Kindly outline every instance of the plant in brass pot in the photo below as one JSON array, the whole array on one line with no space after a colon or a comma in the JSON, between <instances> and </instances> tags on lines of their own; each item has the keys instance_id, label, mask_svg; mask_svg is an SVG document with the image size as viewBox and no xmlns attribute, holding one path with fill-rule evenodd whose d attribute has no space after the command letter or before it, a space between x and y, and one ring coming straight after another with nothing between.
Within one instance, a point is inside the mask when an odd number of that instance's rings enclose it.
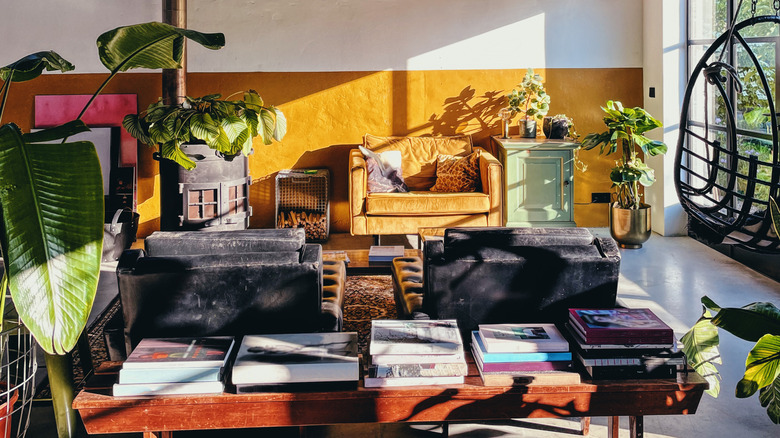
<instances>
[{"instance_id":1,"label":"plant in brass pot","mask_svg":"<svg viewBox=\"0 0 780 438\"><path fill-rule=\"evenodd\" d=\"M717 397L720 390L720 376L715 365L722 363L722 357L726 357L719 349L720 340L718 331L722 329L741 339L754 344L745 361L745 373L734 390L737 398L748 398L758 392L760 405L766 408L768 417L776 424L780 424L780 309L770 302L755 302L739 308L722 308L705 295L701 300L703 307L703 313L697 323L680 339L684 346L684 352L689 364L709 382L708 394ZM776 201L770 197L770 214L775 232L780 231L780 210ZM711 312L716 312L714 317Z\"/></svg>"},{"instance_id":2,"label":"plant in brass pot","mask_svg":"<svg viewBox=\"0 0 780 438\"><path fill-rule=\"evenodd\" d=\"M619 155L616 165L610 172L610 178L614 192L614 201L610 210L610 230L612 235L621 246L627 248L638 248L650 237L650 206L641 201L640 185L649 188L655 181L654 171L644 163L639 155L640 150L646 155L654 156L666 153L668 148L663 142L651 140L642 134L663 125L642 108L626 108L618 101L608 101L606 107L601 109L606 113L603 119L607 128L604 132L587 134L582 143L582 149L590 150L600 146L600 154L607 155L615 153Z\"/></svg>"},{"instance_id":3,"label":"plant in brass pot","mask_svg":"<svg viewBox=\"0 0 780 438\"><path fill-rule=\"evenodd\" d=\"M512 115L519 113L525 115L520 121L520 136L527 138L532 138L536 137L536 131L537 121L541 121L549 111L550 97L546 92L540 75L534 73L533 69L529 68L521 83L507 95L508 103L508 109L512 111Z\"/></svg>"}]
</instances>

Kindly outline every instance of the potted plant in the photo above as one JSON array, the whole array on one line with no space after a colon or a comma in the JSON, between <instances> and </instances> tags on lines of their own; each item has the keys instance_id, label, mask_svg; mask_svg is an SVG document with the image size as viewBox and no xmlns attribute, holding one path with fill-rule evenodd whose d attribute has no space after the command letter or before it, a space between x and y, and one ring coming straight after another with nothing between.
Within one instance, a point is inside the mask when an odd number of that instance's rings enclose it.
<instances>
[{"instance_id":1,"label":"potted plant","mask_svg":"<svg viewBox=\"0 0 780 438\"><path fill-rule=\"evenodd\" d=\"M507 95L509 108L513 116L519 112L525 115L519 122L521 137L528 138L532 138L536 137L536 130L537 120L542 120L549 110L550 97L545 91L541 76L534 73L533 69L529 68L521 83Z\"/></svg>"},{"instance_id":2,"label":"potted plant","mask_svg":"<svg viewBox=\"0 0 780 438\"><path fill-rule=\"evenodd\" d=\"M644 163L639 155L638 149L647 155L653 156L666 153L668 148L663 142L650 140L642 134L663 125L642 108L626 108L618 101L608 101L606 108L601 108L606 114L603 120L608 129L604 132L588 134L582 142L582 148L589 150L600 145L600 154L607 155L618 152L619 156L615 167L611 169L610 176L615 197L610 210L610 233L623 248L639 248L649 237L651 232L650 215L650 206L642 202L639 186L649 187L655 182L654 171Z\"/></svg>"},{"instance_id":3,"label":"potted plant","mask_svg":"<svg viewBox=\"0 0 780 438\"><path fill-rule=\"evenodd\" d=\"M720 389L720 377L715 364L722 364L719 348L719 328L754 344L745 361L745 372L742 378L737 384L734 394L739 398L747 398L758 392L761 406L767 408L767 414L775 424L780 424L780 309L768 302L751 303L740 308L722 308L705 295L701 300L703 307L703 314L697 322L681 339L689 365L705 378L709 384L708 394L717 397ZM770 197L770 215L775 233L780 232L780 210L776 201ZM717 312L713 317L711 311Z\"/></svg>"},{"instance_id":4,"label":"potted plant","mask_svg":"<svg viewBox=\"0 0 780 438\"><path fill-rule=\"evenodd\" d=\"M126 115L122 124L131 135L146 144L160 149L154 156L160 161L161 230L197 229L222 230L246 229L249 224L248 186L251 182L248 170L247 156L252 152L253 140L259 136L264 144L271 144L273 140L281 140L286 132L287 123L283 113L275 106L266 106L257 91L249 90L242 93L242 99L222 100L219 93L196 98L185 97L183 103L167 105L161 100L150 105L144 113Z\"/></svg>"},{"instance_id":5,"label":"potted plant","mask_svg":"<svg viewBox=\"0 0 780 438\"><path fill-rule=\"evenodd\" d=\"M101 168L94 145L89 142L66 142L69 136L90 130L80 119L93 100L117 73L134 68L180 68L184 40L188 38L210 49L218 49L224 45L223 34L206 34L154 22L117 28L102 34L97 40L99 59L111 72L76 119L60 126L33 133L24 133L14 122L0 125L0 243L5 271L1 291L9 290L18 315L46 353L46 360L59 436L75 436L77 421L72 407L73 391L68 354L74 347L86 324L95 296L101 267L104 214ZM69 71L74 66L53 51L34 53L0 69L1 89L0 117L3 112L11 83L35 79L44 71Z\"/></svg>"}]
</instances>

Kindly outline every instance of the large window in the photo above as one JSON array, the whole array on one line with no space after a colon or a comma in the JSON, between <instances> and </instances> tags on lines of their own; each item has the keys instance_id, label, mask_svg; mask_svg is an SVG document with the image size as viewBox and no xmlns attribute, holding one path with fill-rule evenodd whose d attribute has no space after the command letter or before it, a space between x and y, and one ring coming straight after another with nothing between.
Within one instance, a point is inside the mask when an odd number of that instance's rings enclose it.
<instances>
[{"instance_id":1,"label":"large window","mask_svg":"<svg viewBox=\"0 0 780 438\"><path fill-rule=\"evenodd\" d=\"M780 62L780 36L777 23L767 21L742 28L738 34L742 37L720 45L707 59L707 63L721 61L734 68L734 78L726 72L722 74L726 82L726 98L720 93L715 85L709 83L702 77L689 79L696 83L690 102L688 117L688 126L695 134L711 140L716 139L725 145L728 113L733 113L737 142L737 153L731 155L725 154L720 157L721 168L717 168L716 187L729 187L729 179L738 174L732 181L738 194L744 195L749 185L748 169L751 156L762 162L773 162L772 131L769 107L769 98L777 105L776 73ZM689 75L707 51L721 35L726 33L734 22L739 23L754 16L780 15L780 1L766 0L744 0L737 14L739 0L688 0L688 55ZM691 178L702 179L696 175L709 175L706 159L698 162L687 163L694 171ZM769 196L769 184L757 184L751 198L766 202ZM757 179L768 182L771 177L771 167L759 165L757 169ZM745 198L738 195L731 200L731 208L739 210ZM708 182L703 181L688 181L693 187L701 187ZM741 93L733 85L736 78L742 85ZM714 192L717 199L717 188Z\"/></svg>"}]
</instances>

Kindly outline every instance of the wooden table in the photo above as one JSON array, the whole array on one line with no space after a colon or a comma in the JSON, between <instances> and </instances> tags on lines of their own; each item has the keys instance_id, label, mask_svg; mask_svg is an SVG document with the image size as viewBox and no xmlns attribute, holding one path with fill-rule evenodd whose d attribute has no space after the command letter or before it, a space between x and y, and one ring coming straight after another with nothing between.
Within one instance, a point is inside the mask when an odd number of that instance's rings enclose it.
<instances>
[{"instance_id":1,"label":"wooden table","mask_svg":"<svg viewBox=\"0 0 780 438\"><path fill-rule=\"evenodd\" d=\"M368 257L369 250L342 250L338 251L332 250L323 250L323 259L328 260L339 260L345 253L349 260L346 266L348 275L382 275L380 274L390 275L391 262L369 262ZM404 249L404 257L419 257L421 253L418 249Z\"/></svg>"},{"instance_id":2,"label":"wooden table","mask_svg":"<svg viewBox=\"0 0 780 438\"><path fill-rule=\"evenodd\" d=\"M696 373L678 374L677 379L663 379L587 381L574 385L560 385L501 387L483 387L472 360L465 384L448 386L425 386L398 388L364 388L361 383L354 389L240 394L226 393L215 395L143 397L112 397L109 389L86 389L78 394L73 403L81 416L89 434L143 432L145 438L171 438L173 431L187 430L303 426L356 423L414 423L463 422L520 418L609 416L609 438L617 438L619 416L630 416L631 437L641 437L643 433L643 415L675 415L695 413L707 382ZM106 363L100 368L105 374L94 377L105 378L116 372L119 363Z\"/></svg>"}]
</instances>

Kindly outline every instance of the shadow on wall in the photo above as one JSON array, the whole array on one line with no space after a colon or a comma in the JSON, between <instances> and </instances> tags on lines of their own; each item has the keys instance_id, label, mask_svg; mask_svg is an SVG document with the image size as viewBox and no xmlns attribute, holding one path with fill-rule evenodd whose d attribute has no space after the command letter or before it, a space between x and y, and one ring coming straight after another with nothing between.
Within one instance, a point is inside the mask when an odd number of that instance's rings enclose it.
<instances>
[{"instance_id":1,"label":"shadow on wall","mask_svg":"<svg viewBox=\"0 0 780 438\"><path fill-rule=\"evenodd\" d=\"M492 131L500 130L500 119L497 115L500 109L506 105L503 92L497 91L487 91L477 97L477 91L469 85L462 90L457 96L446 98L443 105L444 111L440 114L433 113L429 119L433 135L452 135L458 133L471 133L475 143L480 142L488 137ZM489 143L484 145L492 153Z\"/></svg>"}]
</instances>

